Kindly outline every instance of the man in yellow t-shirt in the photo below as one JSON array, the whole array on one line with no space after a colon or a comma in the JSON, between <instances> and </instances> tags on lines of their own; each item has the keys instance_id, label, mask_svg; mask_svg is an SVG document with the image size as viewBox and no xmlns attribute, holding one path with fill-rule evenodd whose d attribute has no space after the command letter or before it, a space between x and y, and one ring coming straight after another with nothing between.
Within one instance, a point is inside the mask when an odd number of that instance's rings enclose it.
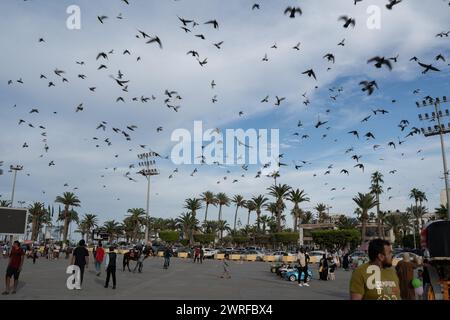
<instances>
[{"instance_id":1,"label":"man in yellow t-shirt","mask_svg":"<svg viewBox=\"0 0 450 320\"><path fill-rule=\"evenodd\" d=\"M350 283L350 290L351 300L400 300L400 293L399 280L395 271L392 267L392 255L393 257L392 247L389 241L378 239L370 241L368 250L369 256L369 262L362 265L355 270L354 271Z\"/></svg>"}]
</instances>

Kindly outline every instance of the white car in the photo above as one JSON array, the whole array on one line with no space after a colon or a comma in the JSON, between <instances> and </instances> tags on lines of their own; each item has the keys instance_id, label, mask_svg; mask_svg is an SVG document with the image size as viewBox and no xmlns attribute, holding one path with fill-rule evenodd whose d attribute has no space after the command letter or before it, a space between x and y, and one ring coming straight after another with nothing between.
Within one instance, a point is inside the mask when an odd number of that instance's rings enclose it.
<instances>
[{"instance_id":1,"label":"white car","mask_svg":"<svg viewBox=\"0 0 450 320\"><path fill-rule=\"evenodd\" d=\"M407 252L402 252L394 255L392 261L392 265L395 267L398 263L399 261L403 260L403 255ZM416 254L412 253L413 252L408 252L410 259L411 262L416 261L421 261L421 257Z\"/></svg>"},{"instance_id":2,"label":"white car","mask_svg":"<svg viewBox=\"0 0 450 320\"><path fill-rule=\"evenodd\" d=\"M325 254L325 251L312 251L308 253L308 254L310 258L310 263L319 263L320 259L324 258L323 257L323 254Z\"/></svg>"},{"instance_id":3,"label":"white car","mask_svg":"<svg viewBox=\"0 0 450 320\"><path fill-rule=\"evenodd\" d=\"M218 250L217 250L210 248L204 248L203 251L203 257L206 259L210 258L210 259L214 257L214 255L218 253Z\"/></svg>"}]
</instances>

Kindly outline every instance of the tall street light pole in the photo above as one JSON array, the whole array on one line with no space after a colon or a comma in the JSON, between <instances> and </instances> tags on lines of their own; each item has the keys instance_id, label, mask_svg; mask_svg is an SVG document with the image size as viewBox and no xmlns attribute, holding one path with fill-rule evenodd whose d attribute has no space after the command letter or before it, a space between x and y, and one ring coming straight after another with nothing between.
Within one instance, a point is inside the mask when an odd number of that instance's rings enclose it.
<instances>
[{"instance_id":1,"label":"tall street light pole","mask_svg":"<svg viewBox=\"0 0 450 320\"><path fill-rule=\"evenodd\" d=\"M11 165L10 168L10 170L14 172L13 183L12 191L11 202L10 206L13 207L14 203L14 199L15 191L16 180L17 172L23 170L23 166L19 165L14 165L16 166Z\"/></svg>"},{"instance_id":2,"label":"tall street light pole","mask_svg":"<svg viewBox=\"0 0 450 320\"><path fill-rule=\"evenodd\" d=\"M146 217L145 240L145 244L147 244L149 237L149 213L150 191L150 184L151 176L159 175L159 170L150 167L155 165L155 161L156 160L152 159L158 155L154 152L150 152L137 155L140 160L139 165L143 169L139 173L146 177L147 181L147 190L146 213Z\"/></svg>"},{"instance_id":3,"label":"tall street light pole","mask_svg":"<svg viewBox=\"0 0 450 320\"><path fill-rule=\"evenodd\" d=\"M447 202L447 217L450 221L450 194L448 178L449 174L447 167L446 153L445 152L444 138L443 138L445 134L450 133L450 122L447 127L441 124L441 118L450 116L450 113L448 109L446 109L444 114L440 108L441 103L448 103L449 101L445 95L442 99L438 98L434 99L430 97L428 97L420 103L421 102L416 102L417 107L420 108L421 107L434 106L434 112L432 112L431 116L427 113L423 114L419 114L419 119L422 121L428 121L432 122L437 120L438 124L434 126L434 129L430 126L426 128L421 128L421 132L427 137L438 135L440 136L441 148L444 171L445 190Z\"/></svg>"}]
</instances>

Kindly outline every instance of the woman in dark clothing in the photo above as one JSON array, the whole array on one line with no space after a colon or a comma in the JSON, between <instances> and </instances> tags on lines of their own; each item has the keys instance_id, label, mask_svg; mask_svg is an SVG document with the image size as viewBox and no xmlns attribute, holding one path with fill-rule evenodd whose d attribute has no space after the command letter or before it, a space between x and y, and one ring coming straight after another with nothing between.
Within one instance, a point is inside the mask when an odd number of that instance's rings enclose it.
<instances>
[{"instance_id":1,"label":"woman in dark clothing","mask_svg":"<svg viewBox=\"0 0 450 320\"><path fill-rule=\"evenodd\" d=\"M326 254L323 254L323 256L319 263L319 272L320 280L322 280L327 281L328 275L328 262L326 256Z\"/></svg>"},{"instance_id":2,"label":"woman in dark clothing","mask_svg":"<svg viewBox=\"0 0 450 320\"><path fill-rule=\"evenodd\" d=\"M350 254L346 253L343 258L343 269L346 271L350 270L349 269L349 255Z\"/></svg>"}]
</instances>

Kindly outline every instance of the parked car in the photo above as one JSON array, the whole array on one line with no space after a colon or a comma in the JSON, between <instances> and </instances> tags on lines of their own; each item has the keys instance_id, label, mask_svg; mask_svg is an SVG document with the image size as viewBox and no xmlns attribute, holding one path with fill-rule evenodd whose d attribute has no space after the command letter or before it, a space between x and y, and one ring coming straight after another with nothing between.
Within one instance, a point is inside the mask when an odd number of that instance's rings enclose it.
<instances>
[{"instance_id":1,"label":"parked car","mask_svg":"<svg viewBox=\"0 0 450 320\"><path fill-rule=\"evenodd\" d=\"M397 254L393 256L392 265L395 267L398 263L399 261L403 260L403 254L406 252L401 252L403 253L397 253ZM410 252L408 252L408 253L410 257L410 261L420 260L421 258L420 256L414 253Z\"/></svg>"},{"instance_id":2,"label":"parked car","mask_svg":"<svg viewBox=\"0 0 450 320\"><path fill-rule=\"evenodd\" d=\"M255 250L248 250L243 253L246 255L256 255L256 260L259 261L263 261L263 259L265 254L263 252Z\"/></svg>"},{"instance_id":3,"label":"parked car","mask_svg":"<svg viewBox=\"0 0 450 320\"><path fill-rule=\"evenodd\" d=\"M206 259L210 259L214 258L214 255L219 252L215 249L209 248L204 248L203 250L204 254L204 258Z\"/></svg>"},{"instance_id":4,"label":"parked car","mask_svg":"<svg viewBox=\"0 0 450 320\"><path fill-rule=\"evenodd\" d=\"M284 275L284 279L285 279L292 282L298 281L298 270L294 269L294 270L286 272ZM312 279L313 275L311 270L308 269L307 274L308 272L308 279L307 277L308 282ZM301 276L301 280L304 280L304 274L302 271Z\"/></svg>"},{"instance_id":5,"label":"parked car","mask_svg":"<svg viewBox=\"0 0 450 320\"><path fill-rule=\"evenodd\" d=\"M324 256L322 255L325 254L325 251L312 251L308 253L308 254L310 258L310 263L319 263L320 259Z\"/></svg>"}]
</instances>

